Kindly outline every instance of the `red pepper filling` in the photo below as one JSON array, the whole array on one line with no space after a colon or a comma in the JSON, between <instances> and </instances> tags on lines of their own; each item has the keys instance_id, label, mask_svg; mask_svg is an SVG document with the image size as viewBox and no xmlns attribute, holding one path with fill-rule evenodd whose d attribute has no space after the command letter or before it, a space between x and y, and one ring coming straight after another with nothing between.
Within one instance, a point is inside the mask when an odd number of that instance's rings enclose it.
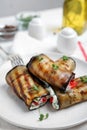
<instances>
[{"instance_id":1,"label":"red pepper filling","mask_svg":"<svg viewBox=\"0 0 87 130\"><path fill-rule=\"evenodd\" d=\"M74 81L76 80L71 80L69 84L71 89L77 86L78 82Z\"/></svg>"},{"instance_id":2,"label":"red pepper filling","mask_svg":"<svg viewBox=\"0 0 87 130\"><path fill-rule=\"evenodd\" d=\"M48 100L47 99L46 97L42 97L41 100L42 103L44 103ZM33 101L33 102L35 106L39 105L39 102Z\"/></svg>"},{"instance_id":3,"label":"red pepper filling","mask_svg":"<svg viewBox=\"0 0 87 130\"><path fill-rule=\"evenodd\" d=\"M53 103L53 97L50 97L50 103Z\"/></svg>"},{"instance_id":4,"label":"red pepper filling","mask_svg":"<svg viewBox=\"0 0 87 130\"><path fill-rule=\"evenodd\" d=\"M42 97L42 99L41 99L43 103L47 101L47 98L46 97Z\"/></svg>"},{"instance_id":5,"label":"red pepper filling","mask_svg":"<svg viewBox=\"0 0 87 130\"><path fill-rule=\"evenodd\" d=\"M33 101L33 102L35 105L35 106L39 105L38 102Z\"/></svg>"}]
</instances>

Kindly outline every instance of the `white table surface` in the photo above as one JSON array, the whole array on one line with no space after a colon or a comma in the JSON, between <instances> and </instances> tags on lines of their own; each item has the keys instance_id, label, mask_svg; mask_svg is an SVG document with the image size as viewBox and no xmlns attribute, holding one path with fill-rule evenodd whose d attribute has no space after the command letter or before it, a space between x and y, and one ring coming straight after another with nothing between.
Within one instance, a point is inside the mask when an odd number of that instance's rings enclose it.
<instances>
[{"instance_id":1,"label":"white table surface","mask_svg":"<svg viewBox=\"0 0 87 130\"><path fill-rule=\"evenodd\" d=\"M31 54L39 52L49 51L54 52L58 52L56 48L57 48L57 37L58 33L57 35L53 35L52 30L56 28L61 26L62 20L62 9L60 8L58 9L54 9L42 11L39 12L45 24L48 31L48 35L47 36L44 40L40 41L33 38L29 36L28 32L24 31L21 31L17 33L13 41L5 42L0 42L0 44L4 49L9 50L10 50L15 53L19 53L21 56L29 54ZM0 120L0 130L25 130L22 128L20 128L12 125L1 119ZM11 16L4 18L0 18L0 23L10 24L11 23L16 24L15 17ZM77 47L77 48L73 54L70 56L73 56L85 61L84 57L78 46ZM84 33L82 34L84 35L79 36L78 39L79 40L81 41L84 47L86 52L87 52L86 42L87 40L86 34L87 36L87 32L86 32ZM69 130L86 130L87 128L87 123L84 123L78 126L72 127L74 128L66 129ZM2 62L1 64L3 64Z\"/></svg>"}]
</instances>

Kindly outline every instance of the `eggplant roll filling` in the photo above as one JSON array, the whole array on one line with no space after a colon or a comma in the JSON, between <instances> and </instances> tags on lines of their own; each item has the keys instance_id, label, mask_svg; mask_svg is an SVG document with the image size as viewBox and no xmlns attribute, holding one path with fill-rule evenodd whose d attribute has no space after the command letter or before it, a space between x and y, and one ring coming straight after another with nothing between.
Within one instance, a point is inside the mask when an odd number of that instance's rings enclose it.
<instances>
[{"instance_id":1,"label":"eggplant roll filling","mask_svg":"<svg viewBox=\"0 0 87 130\"><path fill-rule=\"evenodd\" d=\"M69 91L64 93L58 92L60 91L55 90L56 92L57 98L58 96L59 104L59 109L61 109L72 106L72 105L85 101L87 101L87 76L83 76L78 78L77 78L73 80L70 82L68 87L70 87L71 91Z\"/></svg>"},{"instance_id":2,"label":"eggplant roll filling","mask_svg":"<svg viewBox=\"0 0 87 130\"><path fill-rule=\"evenodd\" d=\"M44 54L40 54L40 55L32 57L27 65L28 70L34 75L40 79L41 79L48 83L54 88L59 89L65 91L66 88L70 80L73 79L75 74L74 73L64 69L60 69L62 68L58 65L56 64L58 63L54 62L49 58L45 55Z\"/></svg>"},{"instance_id":3,"label":"eggplant roll filling","mask_svg":"<svg viewBox=\"0 0 87 130\"><path fill-rule=\"evenodd\" d=\"M37 108L43 105L48 101L49 95L48 91L44 88L43 89L42 85L35 80L28 71L26 67L27 66L19 65L21 66L17 66L15 67L7 73L6 78L6 82L7 80L8 85L12 87L14 91L17 95L17 96L23 100L30 110L36 109Z\"/></svg>"}]
</instances>

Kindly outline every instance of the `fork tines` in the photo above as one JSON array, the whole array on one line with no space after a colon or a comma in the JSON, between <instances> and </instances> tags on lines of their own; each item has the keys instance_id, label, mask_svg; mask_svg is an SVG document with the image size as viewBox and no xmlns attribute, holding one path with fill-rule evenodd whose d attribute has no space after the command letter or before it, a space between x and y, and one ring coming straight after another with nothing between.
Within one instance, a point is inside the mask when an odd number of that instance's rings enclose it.
<instances>
[{"instance_id":1,"label":"fork tines","mask_svg":"<svg viewBox=\"0 0 87 130\"><path fill-rule=\"evenodd\" d=\"M23 65L24 63L22 59L19 55L13 55L9 56L9 58L13 67L17 66L18 65Z\"/></svg>"}]
</instances>

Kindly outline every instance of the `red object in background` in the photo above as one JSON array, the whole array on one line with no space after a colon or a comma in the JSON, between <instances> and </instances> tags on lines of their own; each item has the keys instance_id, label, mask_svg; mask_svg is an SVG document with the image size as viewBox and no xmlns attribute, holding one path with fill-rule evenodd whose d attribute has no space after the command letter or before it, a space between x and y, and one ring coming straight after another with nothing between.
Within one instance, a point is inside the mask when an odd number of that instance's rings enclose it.
<instances>
[{"instance_id":1,"label":"red object in background","mask_svg":"<svg viewBox=\"0 0 87 130\"><path fill-rule=\"evenodd\" d=\"M82 47L82 43L79 41L78 40L78 45L85 59L86 62L87 60L87 54L83 46Z\"/></svg>"}]
</instances>

